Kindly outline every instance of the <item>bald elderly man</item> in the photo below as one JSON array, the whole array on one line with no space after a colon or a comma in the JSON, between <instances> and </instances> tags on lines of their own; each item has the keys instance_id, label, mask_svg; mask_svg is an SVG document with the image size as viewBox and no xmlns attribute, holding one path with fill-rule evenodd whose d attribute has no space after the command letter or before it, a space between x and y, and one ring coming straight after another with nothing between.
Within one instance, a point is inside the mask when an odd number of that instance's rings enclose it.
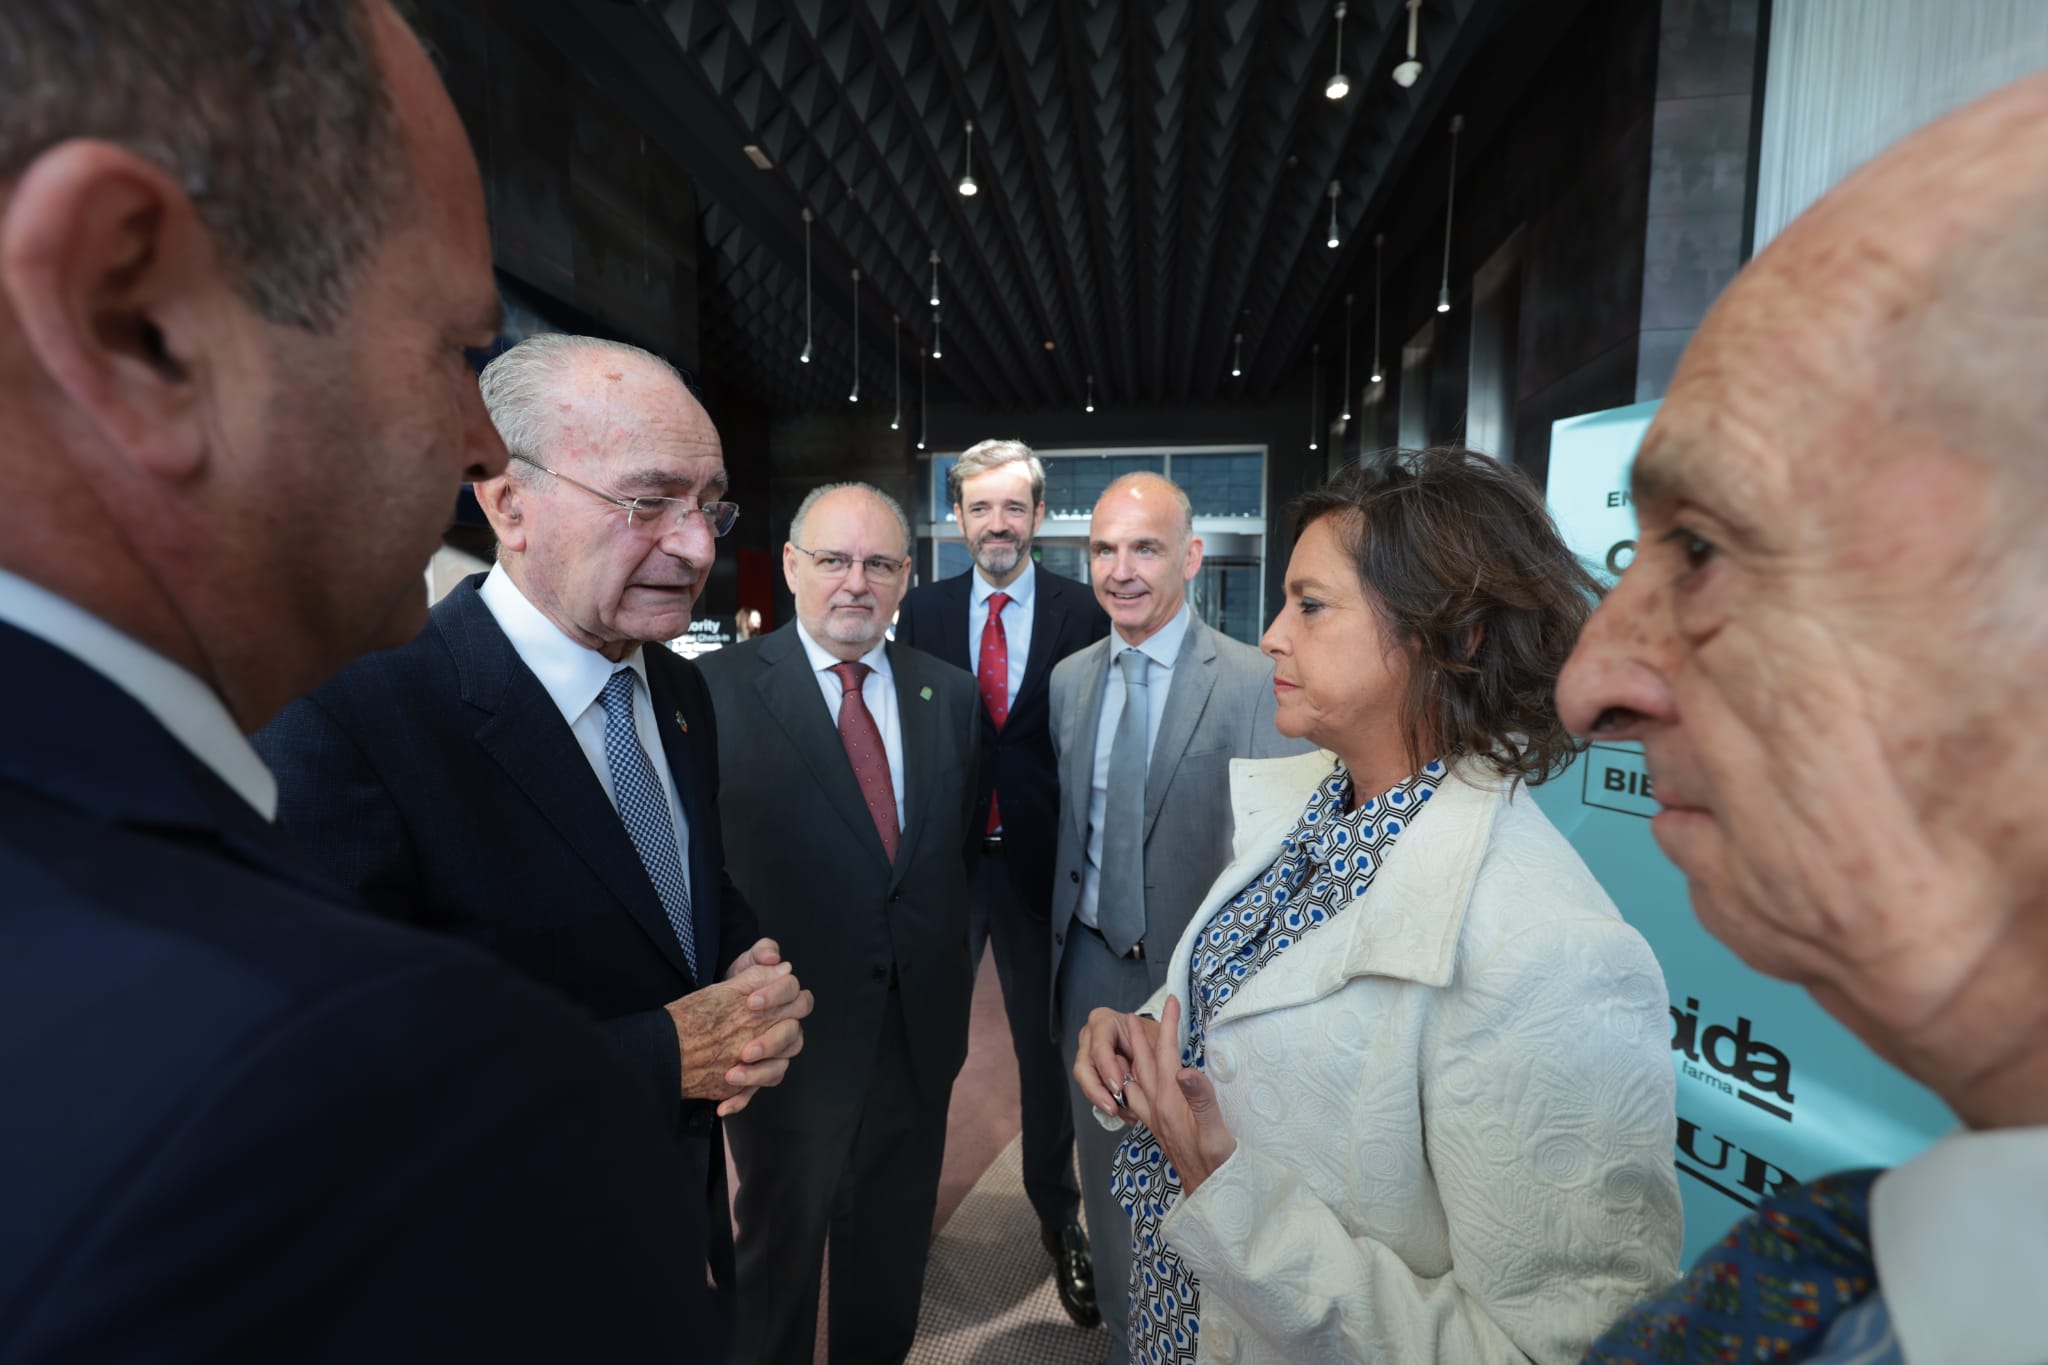
<instances>
[{"instance_id":1,"label":"bald elderly man","mask_svg":"<svg viewBox=\"0 0 2048 1365\"><path fill-rule=\"evenodd\" d=\"M1560 711L1582 736L1642 743L1660 803L1654 837L1684 872L1701 922L1757 970L1798 983L1880 1054L1942 1096L1964 1127L1892 1172L1841 1173L1773 1198L1672 1292L1623 1318L1588 1356L1596 1362L1749 1359L1935 1365L2039 1365L2048 1352L2048 1006L2048 540L2048 414L2039 373L2048 338L2048 75L2003 90L1905 141L1838 187L1769 246L1716 305L1687 352L1633 470L1642 550L1589 625L1559 684Z\"/></svg>"}]
</instances>

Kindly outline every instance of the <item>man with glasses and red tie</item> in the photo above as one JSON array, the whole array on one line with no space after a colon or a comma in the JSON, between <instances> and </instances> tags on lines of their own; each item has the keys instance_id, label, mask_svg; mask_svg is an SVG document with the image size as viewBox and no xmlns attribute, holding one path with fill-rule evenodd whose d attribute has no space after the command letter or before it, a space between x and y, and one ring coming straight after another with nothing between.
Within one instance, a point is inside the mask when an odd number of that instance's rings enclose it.
<instances>
[{"instance_id":1,"label":"man with glasses and red tie","mask_svg":"<svg viewBox=\"0 0 2048 1365\"><path fill-rule=\"evenodd\" d=\"M485 405L512 458L506 472L475 487L499 543L497 566L456 586L409 645L366 657L282 712L254 741L280 783L279 819L331 875L377 912L472 941L585 1009L657 1093L692 1189L704 1191L710 1228L702 1259L723 1291L734 1281L721 1121L784 1078L812 999L726 874L720 821L717 729L705 685L692 665L658 643L683 634L723 533L735 522L717 431L674 368L644 350L599 339L549 334L530 338L492 361L480 378Z\"/></svg>"},{"instance_id":2,"label":"man with glasses and red tie","mask_svg":"<svg viewBox=\"0 0 2048 1365\"><path fill-rule=\"evenodd\" d=\"M909 579L910 528L899 505L868 485L840 483L813 491L796 511L782 560L798 618L769 635L718 651L699 661L721 721L722 795L730 868L768 933L801 963L820 1001L801 1064L780 1089L763 1093L731 1125L739 1178L737 1361L812 1365L820 1276L830 1236L828 1353L831 1361L902 1361L915 1334L953 1082L966 1055L971 988L965 850L975 804L981 704L971 675L885 636Z\"/></svg>"}]
</instances>

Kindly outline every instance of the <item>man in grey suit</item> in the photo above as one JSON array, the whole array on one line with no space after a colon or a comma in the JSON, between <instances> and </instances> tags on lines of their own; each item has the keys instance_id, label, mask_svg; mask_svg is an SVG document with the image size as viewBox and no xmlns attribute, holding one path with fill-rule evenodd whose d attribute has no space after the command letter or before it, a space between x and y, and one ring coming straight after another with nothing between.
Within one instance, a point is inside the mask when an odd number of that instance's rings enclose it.
<instances>
[{"instance_id":1,"label":"man in grey suit","mask_svg":"<svg viewBox=\"0 0 2048 1365\"><path fill-rule=\"evenodd\" d=\"M1110 1335L1110 1365L1124 1363L1130 1250L1128 1219L1108 1189L1117 1137L1102 1127L1071 1077L1077 1040L1091 1009L1136 1010L1167 977L1166 954L1227 860L1232 841L1227 766L1234 757L1271 757L1304 752L1305 742L1282 737L1274 727L1273 665L1256 649L1211 630L1186 604L1186 589L1203 559L1186 493L1160 475L1135 473L1113 482L1093 509L1089 542L1092 585L1112 624L1112 634L1065 658L1051 675L1051 704L1061 789L1061 818L1051 918L1054 990L1051 1013L1068 1070L1081 1184L1095 1263L1098 1304Z\"/></svg>"}]
</instances>

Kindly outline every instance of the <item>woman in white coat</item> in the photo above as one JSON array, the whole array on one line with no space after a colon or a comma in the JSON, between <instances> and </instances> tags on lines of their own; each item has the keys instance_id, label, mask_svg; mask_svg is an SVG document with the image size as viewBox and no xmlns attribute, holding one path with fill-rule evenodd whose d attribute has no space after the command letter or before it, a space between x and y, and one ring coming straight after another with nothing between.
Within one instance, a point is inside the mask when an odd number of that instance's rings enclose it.
<instances>
[{"instance_id":1,"label":"woman in white coat","mask_svg":"<svg viewBox=\"0 0 2048 1365\"><path fill-rule=\"evenodd\" d=\"M1574 1361L1623 1310L1675 1279L1682 1221L1671 1153L1675 1121L1665 985L1653 955L1530 798L1524 784L1555 775L1576 750L1555 714L1550 690L1591 606L1594 588L1522 476L1470 451L1434 450L1371 457L1299 503L1284 606L1261 645L1274 660L1278 728L1328 752L1232 765L1235 855L1177 946L1166 988L1136 1016L1096 1010L1082 1038L1074 1074L1106 1125L1134 1120L1114 1176L1133 1221L1132 1360L1146 1362L1439 1362L1444 1365Z\"/></svg>"}]
</instances>

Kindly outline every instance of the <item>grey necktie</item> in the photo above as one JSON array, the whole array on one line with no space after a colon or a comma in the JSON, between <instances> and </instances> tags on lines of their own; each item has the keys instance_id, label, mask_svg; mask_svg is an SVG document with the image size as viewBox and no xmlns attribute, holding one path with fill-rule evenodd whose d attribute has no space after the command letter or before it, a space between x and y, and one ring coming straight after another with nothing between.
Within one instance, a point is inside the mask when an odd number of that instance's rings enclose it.
<instances>
[{"instance_id":1,"label":"grey necktie","mask_svg":"<svg viewBox=\"0 0 2048 1365\"><path fill-rule=\"evenodd\" d=\"M1119 956L1127 955L1144 936L1146 921L1144 893L1143 834L1147 764L1149 705L1146 655L1137 649L1126 649L1117 659L1125 687L1124 707L1114 734L1110 757L1097 908L1098 929Z\"/></svg>"},{"instance_id":2,"label":"grey necktie","mask_svg":"<svg viewBox=\"0 0 2048 1365\"><path fill-rule=\"evenodd\" d=\"M612 674L602 693L605 722L605 752L612 781L615 805L684 953L693 981L699 979L686 875L681 864L673 819L666 796L639 740L633 712L634 671L622 668Z\"/></svg>"}]
</instances>

